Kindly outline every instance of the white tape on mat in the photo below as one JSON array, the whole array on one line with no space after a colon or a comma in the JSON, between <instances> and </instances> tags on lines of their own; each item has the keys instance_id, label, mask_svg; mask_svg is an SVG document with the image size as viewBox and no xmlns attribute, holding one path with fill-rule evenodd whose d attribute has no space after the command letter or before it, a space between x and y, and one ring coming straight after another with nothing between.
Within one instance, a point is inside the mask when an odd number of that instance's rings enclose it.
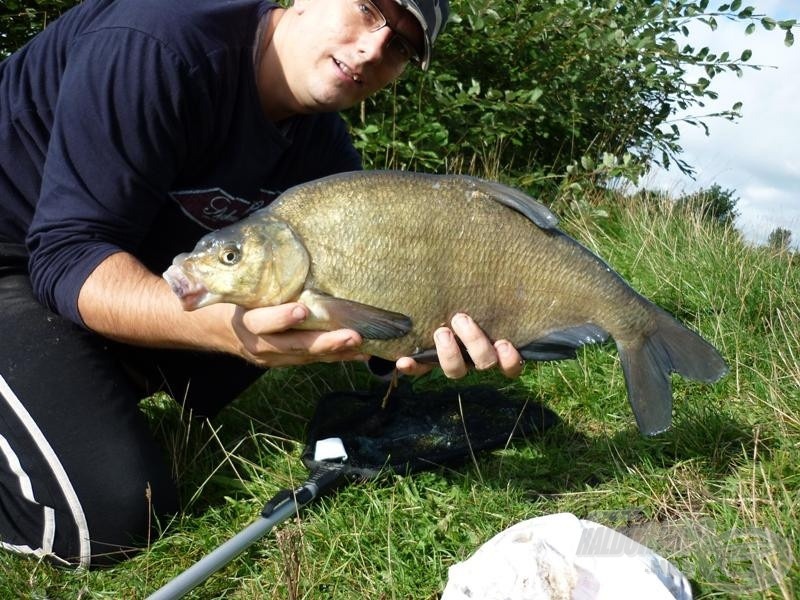
<instances>
[{"instance_id":1,"label":"white tape on mat","mask_svg":"<svg viewBox=\"0 0 800 600\"><path fill-rule=\"evenodd\" d=\"M324 439L316 441L314 459L315 461L338 460L346 461L348 457L341 438L336 437Z\"/></svg>"}]
</instances>

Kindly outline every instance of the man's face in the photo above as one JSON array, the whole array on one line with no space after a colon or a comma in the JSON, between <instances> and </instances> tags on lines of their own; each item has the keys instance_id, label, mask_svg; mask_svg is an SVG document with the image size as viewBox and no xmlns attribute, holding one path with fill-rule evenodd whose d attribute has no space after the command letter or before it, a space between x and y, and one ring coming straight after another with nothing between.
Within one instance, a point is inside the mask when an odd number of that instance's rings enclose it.
<instances>
[{"instance_id":1,"label":"man's face","mask_svg":"<svg viewBox=\"0 0 800 600\"><path fill-rule=\"evenodd\" d=\"M398 31L415 50L423 47L422 29L415 17L392 0L374 0L374 4L386 18L390 26L372 31L365 25L363 13L368 7L365 0L297 0L288 11L293 11L292 39L285 39L287 52L281 52L280 58L291 94L304 111L334 111L351 107L382 88L401 74L408 63L397 54L397 40L391 41Z\"/></svg>"}]
</instances>

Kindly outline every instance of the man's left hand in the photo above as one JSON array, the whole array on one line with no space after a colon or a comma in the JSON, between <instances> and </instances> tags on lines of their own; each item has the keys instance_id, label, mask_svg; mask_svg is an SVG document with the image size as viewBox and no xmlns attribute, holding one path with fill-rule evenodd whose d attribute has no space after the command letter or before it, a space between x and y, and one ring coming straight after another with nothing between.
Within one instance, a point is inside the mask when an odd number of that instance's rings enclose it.
<instances>
[{"instance_id":1,"label":"man's left hand","mask_svg":"<svg viewBox=\"0 0 800 600\"><path fill-rule=\"evenodd\" d=\"M441 327L434 332L434 340L438 356L439 364L446 376L450 378L460 378L467 374L469 367L463 356L458 341L461 341L476 369L484 370L496 367L505 375L511 378L519 376L522 371L523 363L521 356L508 340L499 340L492 343L476 323L467 314L459 313L454 316L450 323L451 327ZM434 366L420 363L409 357L397 359L396 366L399 372L409 375L421 375L431 370Z\"/></svg>"}]
</instances>

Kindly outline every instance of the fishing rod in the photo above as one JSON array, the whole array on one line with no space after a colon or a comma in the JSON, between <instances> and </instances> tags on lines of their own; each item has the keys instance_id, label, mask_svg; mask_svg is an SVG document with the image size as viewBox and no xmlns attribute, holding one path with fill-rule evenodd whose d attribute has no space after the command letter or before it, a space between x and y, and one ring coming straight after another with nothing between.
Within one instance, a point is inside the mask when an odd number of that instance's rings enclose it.
<instances>
[{"instance_id":1,"label":"fishing rod","mask_svg":"<svg viewBox=\"0 0 800 600\"><path fill-rule=\"evenodd\" d=\"M250 546L264 536L273 528L298 512L302 508L333 487L345 472L344 463L325 460L319 463L305 482L294 490L284 489L277 493L263 508L259 519L253 522L227 541L149 596L146 600L177 600L202 583L213 574L225 566Z\"/></svg>"}]
</instances>

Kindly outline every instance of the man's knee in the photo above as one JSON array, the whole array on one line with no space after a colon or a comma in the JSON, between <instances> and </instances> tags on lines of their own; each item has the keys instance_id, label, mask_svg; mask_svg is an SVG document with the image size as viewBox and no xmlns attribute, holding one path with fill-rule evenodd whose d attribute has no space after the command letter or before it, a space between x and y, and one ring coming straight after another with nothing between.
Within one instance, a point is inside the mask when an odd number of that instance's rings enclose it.
<instances>
[{"instance_id":1,"label":"man's knee","mask_svg":"<svg viewBox=\"0 0 800 600\"><path fill-rule=\"evenodd\" d=\"M0 470L0 547L21 553L49 558L59 564L85 567L109 565L128 558L149 544L169 517L178 511L177 490L163 462L133 451L113 462L106 460L66 479L62 477L25 479L30 485L19 485L19 470Z\"/></svg>"},{"instance_id":2,"label":"man's knee","mask_svg":"<svg viewBox=\"0 0 800 600\"><path fill-rule=\"evenodd\" d=\"M138 477L121 477L115 482L110 482L84 504L91 550L91 566L100 566L113 564L126 559L149 545L158 534L166 520L178 511L178 497L176 488L172 481L160 474L151 473Z\"/></svg>"}]
</instances>

